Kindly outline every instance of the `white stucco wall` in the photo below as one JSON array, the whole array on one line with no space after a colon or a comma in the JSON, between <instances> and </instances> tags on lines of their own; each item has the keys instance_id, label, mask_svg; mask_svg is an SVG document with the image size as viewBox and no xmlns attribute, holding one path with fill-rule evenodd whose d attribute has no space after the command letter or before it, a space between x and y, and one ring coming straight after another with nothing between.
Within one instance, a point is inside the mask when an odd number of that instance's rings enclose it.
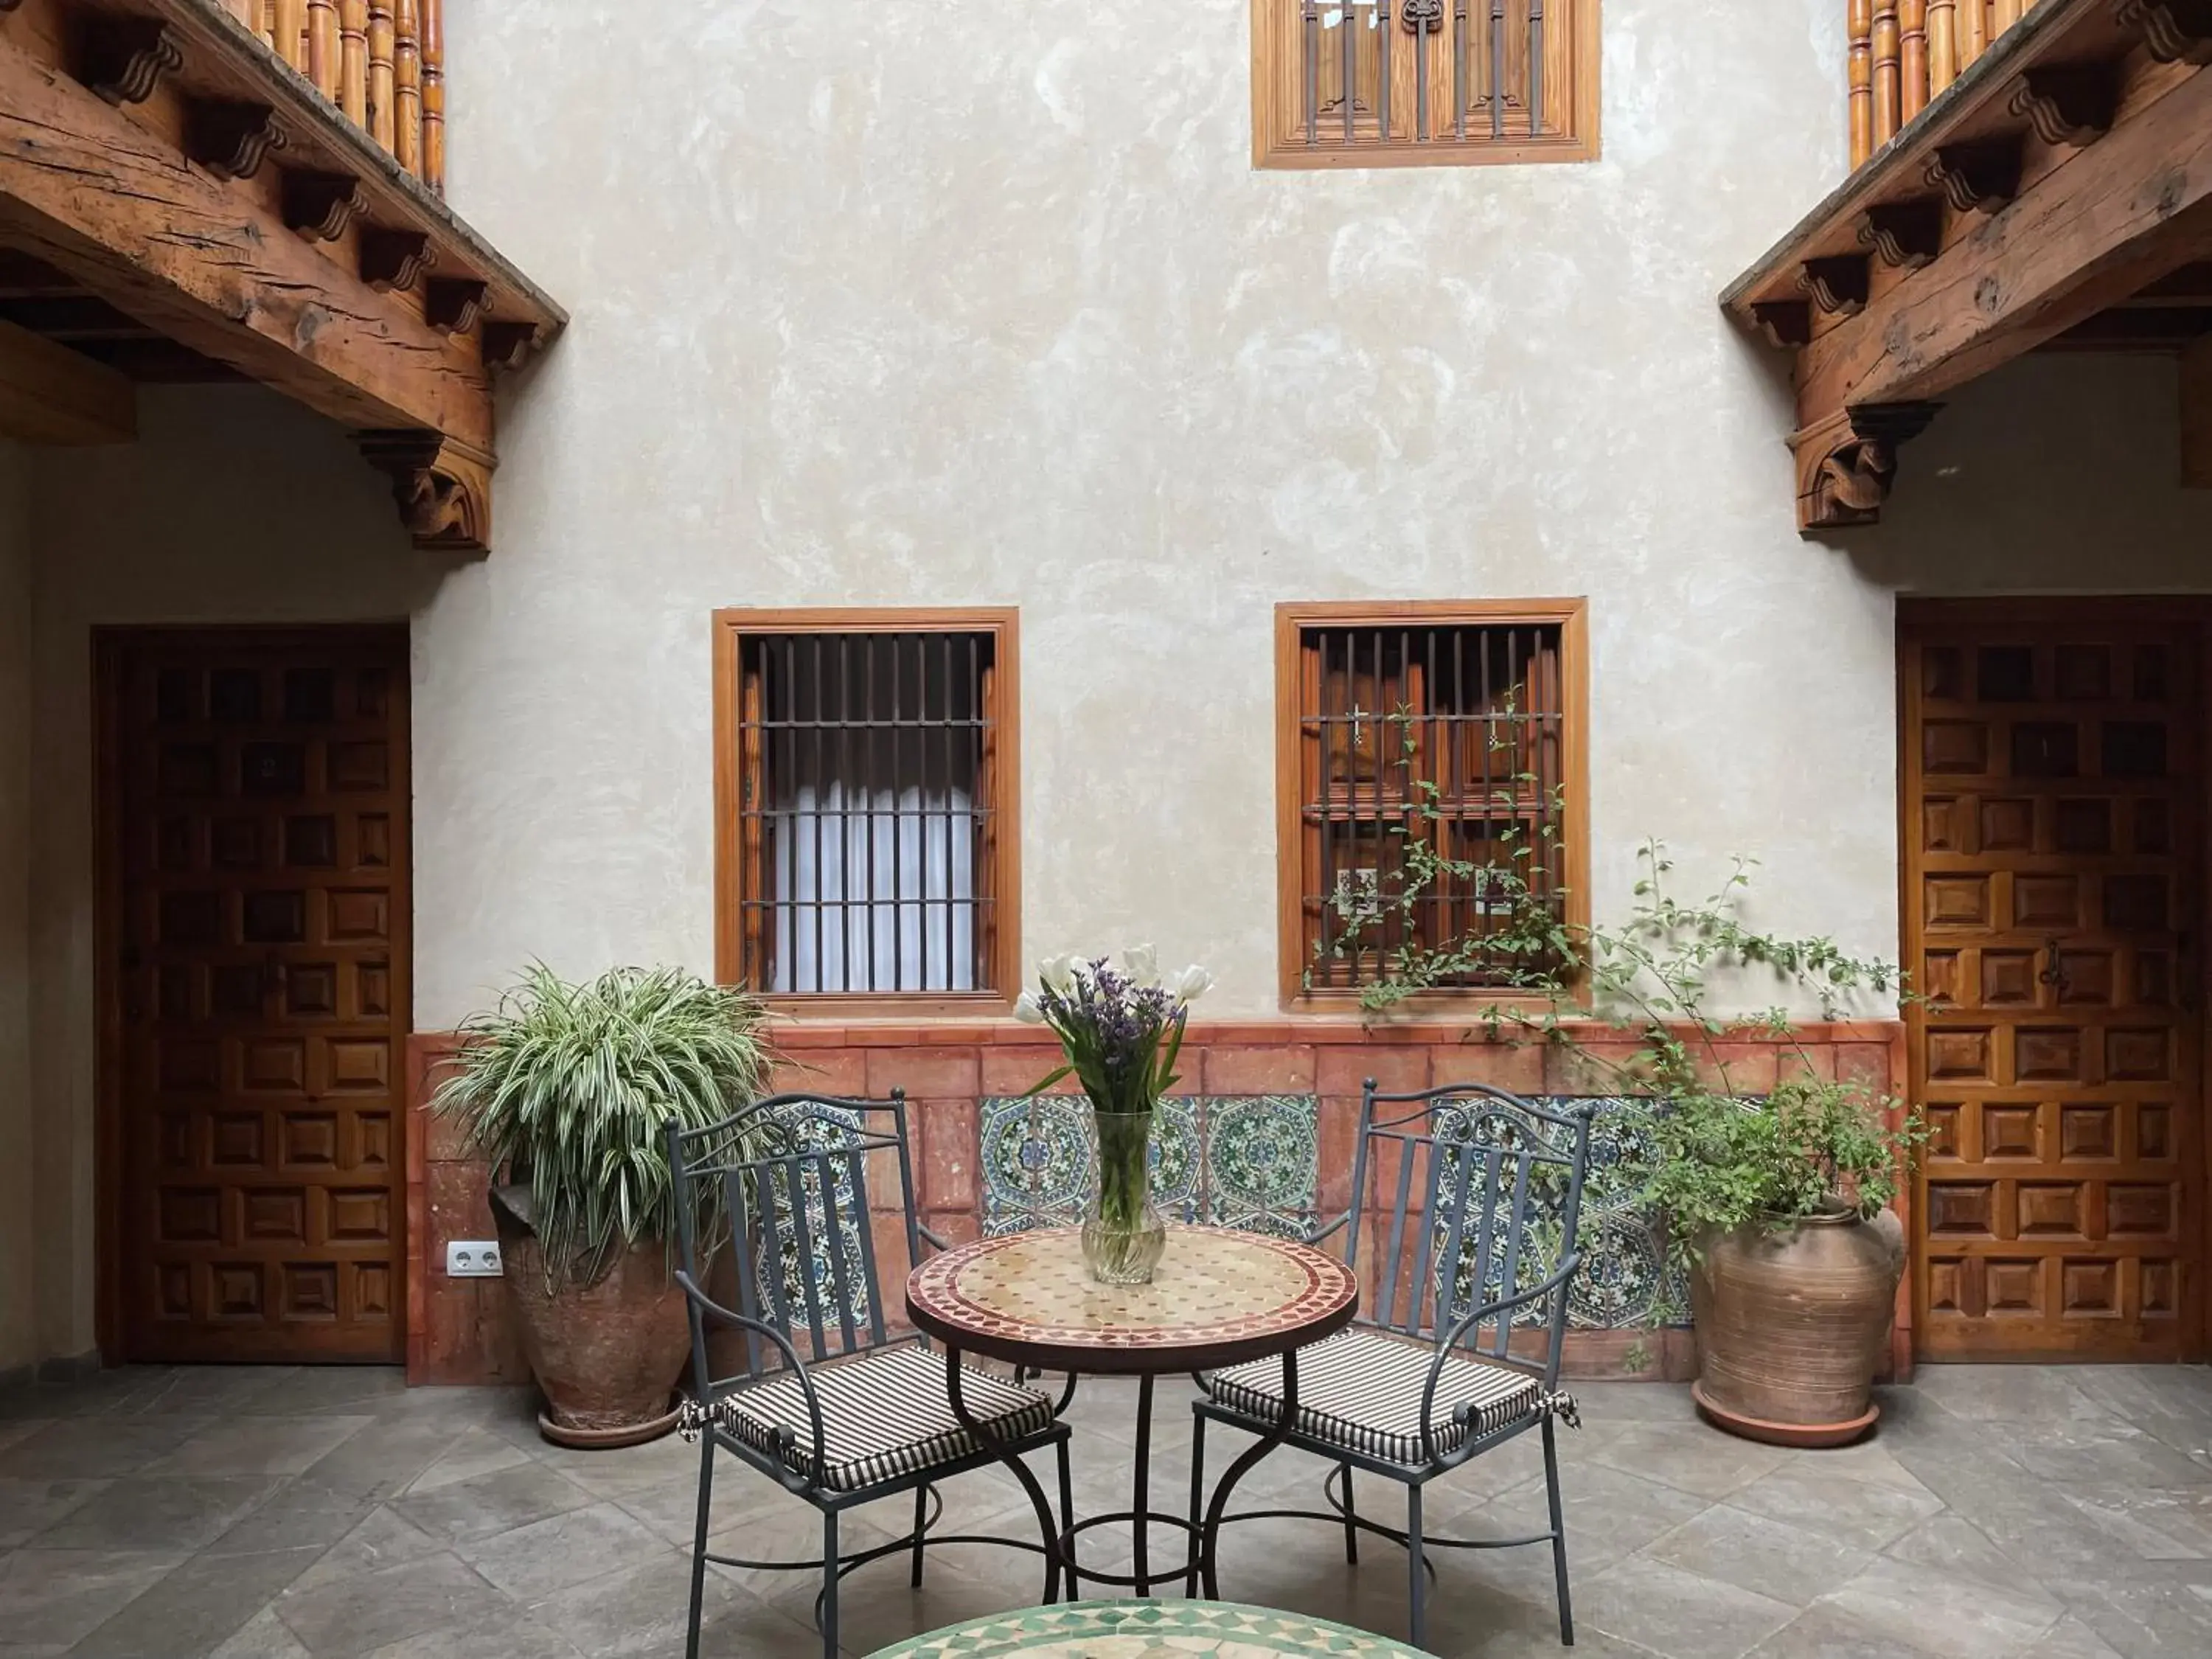
<instances>
[{"instance_id":1,"label":"white stucco wall","mask_svg":"<svg viewBox=\"0 0 2212 1659\"><path fill-rule=\"evenodd\" d=\"M1244 11L1240 0L825 8L796 0L686 0L648 9L580 0L448 0L454 204L572 308L567 337L503 389L493 556L455 562L410 552L379 478L328 424L253 388L146 389L139 446L39 457L33 955L40 1350L76 1354L93 1344L90 629L99 622L413 619L418 1030L448 1028L532 956L576 974L622 960L712 964L710 610L722 605L1017 603L1022 610L1026 954L1147 939L1216 969L1219 1015L1274 1010L1272 608L1280 599L1579 594L1590 598L1595 897L1619 909L1640 837L1664 836L1696 881L1739 848L1762 857L1761 917L1881 952L1896 949L1893 592L2207 587L2212 499L2176 491L2170 365L2037 359L1969 387L1911 449L1887 524L1832 548L1795 535L1784 366L1723 320L1714 295L1842 173L1842 14L1832 0L1778 0L1753 33L1735 9L1614 0L1606 9L1605 160L1587 167L1254 174L1248 163Z\"/></svg>"},{"instance_id":2,"label":"white stucco wall","mask_svg":"<svg viewBox=\"0 0 2212 1659\"><path fill-rule=\"evenodd\" d=\"M33 1168L33 1124L29 1012L29 853L32 781L29 757L33 696L31 665L33 588L28 458L19 446L0 438L0 1375L40 1358L37 1337Z\"/></svg>"}]
</instances>

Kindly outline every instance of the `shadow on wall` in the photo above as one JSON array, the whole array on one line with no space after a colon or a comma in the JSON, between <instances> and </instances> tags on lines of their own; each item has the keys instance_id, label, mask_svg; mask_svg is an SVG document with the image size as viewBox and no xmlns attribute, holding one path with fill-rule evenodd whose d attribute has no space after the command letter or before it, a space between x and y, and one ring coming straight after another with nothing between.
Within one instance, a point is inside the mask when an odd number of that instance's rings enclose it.
<instances>
[{"instance_id":1,"label":"shadow on wall","mask_svg":"<svg viewBox=\"0 0 2212 1659\"><path fill-rule=\"evenodd\" d=\"M1954 393L1927 432L1902 449L1898 483L1879 525L1835 538L1867 580L1909 593L2212 592L2212 491L2180 489L2178 364L2172 357L2058 354L2023 357Z\"/></svg>"}]
</instances>

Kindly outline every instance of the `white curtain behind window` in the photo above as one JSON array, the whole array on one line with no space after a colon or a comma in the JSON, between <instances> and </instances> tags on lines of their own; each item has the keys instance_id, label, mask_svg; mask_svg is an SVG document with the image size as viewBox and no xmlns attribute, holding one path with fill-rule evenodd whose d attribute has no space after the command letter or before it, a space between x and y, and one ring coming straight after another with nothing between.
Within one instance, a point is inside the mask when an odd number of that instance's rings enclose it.
<instances>
[{"instance_id":1,"label":"white curtain behind window","mask_svg":"<svg viewBox=\"0 0 2212 1659\"><path fill-rule=\"evenodd\" d=\"M834 778L823 785L805 781L793 791L777 848L774 884L776 907L774 991L872 992L969 991L975 988L973 827L970 792L962 785L873 788Z\"/></svg>"}]
</instances>

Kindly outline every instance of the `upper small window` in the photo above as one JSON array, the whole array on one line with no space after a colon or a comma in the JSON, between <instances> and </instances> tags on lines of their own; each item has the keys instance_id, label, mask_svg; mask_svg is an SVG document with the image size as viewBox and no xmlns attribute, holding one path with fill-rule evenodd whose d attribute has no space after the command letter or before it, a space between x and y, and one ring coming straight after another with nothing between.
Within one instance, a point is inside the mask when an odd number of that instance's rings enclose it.
<instances>
[{"instance_id":1,"label":"upper small window","mask_svg":"<svg viewBox=\"0 0 2212 1659\"><path fill-rule=\"evenodd\" d=\"M1263 167L1442 165L1589 160L1598 155L1598 0L1254 0L1254 165Z\"/></svg>"},{"instance_id":2,"label":"upper small window","mask_svg":"<svg viewBox=\"0 0 2212 1659\"><path fill-rule=\"evenodd\" d=\"M1515 989L1559 967L1545 952L1553 927L1581 920L1582 612L1578 601L1287 606L1279 607L1281 876L1285 994L1294 1000L1339 994Z\"/></svg>"},{"instance_id":3,"label":"upper small window","mask_svg":"<svg viewBox=\"0 0 2212 1659\"><path fill-rule=\"evenodd\" d=\"M725 611L717 617L720 955L724 975L770 996L999 999L1009 994L1015 913L1012 757L1006 732L1012 699L1012 612L789 613Z\"/></svg>"}]
</instances>

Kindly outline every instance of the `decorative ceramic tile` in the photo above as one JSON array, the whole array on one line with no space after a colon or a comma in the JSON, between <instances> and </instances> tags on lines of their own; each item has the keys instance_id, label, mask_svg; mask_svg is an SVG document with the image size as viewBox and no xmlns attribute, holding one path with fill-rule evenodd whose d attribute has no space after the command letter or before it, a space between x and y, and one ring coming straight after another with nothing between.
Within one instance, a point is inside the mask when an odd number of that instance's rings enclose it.
<instances>
[{"instance_id":1,"label":"decorative ceramic tile","mask_svg":"<svg viewBox=\"0 0 2212 1659\"><path fill-rule=\"evenodd\" d=\"M1066 1230L1034 1231L986 1237L928 1259L909 1281L908 1304L918 1326L956 1346L1061 1369L1050 1360L1084 1352L1182 1352L1284 1337L1301 1331L1322 1335L1344 1324L1358 1293L1352 1273L1332 1255L1297 1243L1217 1227L1172 1227L1154 1280L1143 1285L1104 1285L1091 1279L1075 1235ZM1176 1368L1221 1362L1177 1358Z\"/></svg>"},{"instance_id":2,"label":"decorative ceramic tile","mask_svg":"<svg viewBox=\"0 0 2212 1659\"><path fill-rule=\"evenodd\" d=\"M1311 1217L1317 1172L1317 1101L1310 1096L1171 1097L1155 1116L1152 1152L1154 1201L1168 1219L1299 1237ZM1081 1223L1093 1179L1097 1142L1087 1102L1080 1096L1048 1095L1027 1098L987 1097L980 1103L981 1164L984 1176L982 1229L988 1236Z\"/></svg>"},{"instance_id":3,"label":"decorative ceramic tile","mask_svg":"<svg viewBox=\"0 0 2212 1659\"><path fill-rule=\"evenodd\" d=\"M1179 1097L1166 1102L1154 1128L1155 1200L1171 1219L1298 1237L1312 1220L1318 1170L1317 1100L1312 1096ZM1626 1169L1641 1133L1640 1114L1624 1100L1602 1099L1594 1118L1578 1235L1585 1262L1570 1292L1569 1322L1579 1328L1630 1328L1687 1322L1687 1285L1667 1266L1663 1230L1640 1206ZM1080 1224L1092 1179L1096 1148L1087 1104L1079 1095L985 1099L981 1103L982 1231L988 1236ZM1540 1281L1557 1254L1556 1197L1539 1189L1538 1248L1516 1262L1515 1279L1524 1288ZM1531 1103L1556 1114L1583 1103L1578 1098L1546 1096ZM1462 1267L1452 1304L1469 1307L1471 1267ZM1504 1267L1500 1251L1491 1293ZM1547 1224L1553 1245L1540 1244Z\"/></svg>"},{"instance_id":4,"label":"decorative ceramic tile","mask_svg":"<svg viewBox=\"0 0 2212 1659\"><path fill-rule=\"evenodd\" d=\"M841 1299L857 1329L866 1328L872 1303L861 1228L866 1224L864 1177L855 1180L857 1158L834 1156L865 1131L859 1112L820 1103L789 1103L775 1114L792 1151L803 1160L796 1165L779 1165L769 1174L775 1251L782 1267L781 1289L771 1285L768 1250L755 1262L763 1309L775 1309L779 1294L793 1325L802 1331L808 1326L807 1279L814 1281L824 1329L837 1325ZM834 1202L842 1263L833 1259L830 1245L830 1209ZM844 1273L842 1299L837 1276L841 1264ZM800 1201L792 1201L794 1184Z\"/></svg>"},{"instance_id":5,"label":"decorative ceramic tile","mask_svg":"<svg viewBox=\"0 0 2212 1659\"><path fill-rule=\"evenodd\" d=\"M1308 1616L1274 1609L1192 1600L1156 1601L1114 1600L1066 1604L994 1614L895 1644L874 1655L873 1659L1279 1659L1327 1656L1335 1659L1424 1659L1417 1651L1386 1638Z\"/></svg>"}]
</instances>

